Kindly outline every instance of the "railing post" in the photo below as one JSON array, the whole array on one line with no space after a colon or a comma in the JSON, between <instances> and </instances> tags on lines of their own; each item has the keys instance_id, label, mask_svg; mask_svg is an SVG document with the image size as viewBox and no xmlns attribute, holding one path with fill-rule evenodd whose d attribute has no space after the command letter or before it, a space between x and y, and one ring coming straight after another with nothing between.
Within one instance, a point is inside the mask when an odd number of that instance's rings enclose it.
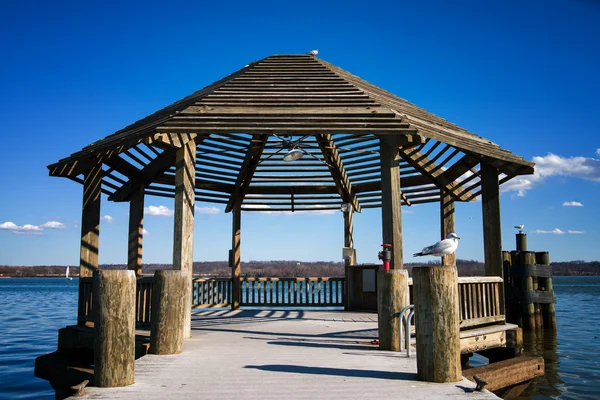
<instances>
[{"instance_id":1,"label":"railing post","mask_svg":"<svg viewBox=\"0 0 600 400\"><path fill-rule=\"evenodd\" d=\"M184 330L185 322L184 313L187 307L185 296L180 295L185 292L189 281L187 271L175 270L160 270L155 272L154 291L152 301L151 331L150 342L150 352L154 354L177 354L183 351Z\"/></svg>"}]
</instances>

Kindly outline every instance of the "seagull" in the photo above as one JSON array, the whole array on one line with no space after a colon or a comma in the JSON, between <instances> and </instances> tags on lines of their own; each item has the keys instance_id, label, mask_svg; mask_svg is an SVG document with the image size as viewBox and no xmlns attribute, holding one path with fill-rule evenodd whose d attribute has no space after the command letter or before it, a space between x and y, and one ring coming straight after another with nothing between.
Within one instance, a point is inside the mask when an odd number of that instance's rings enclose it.
<instances>
[{"instance_id":1,"label":"seagull","mask_svg":"<svg viewBox=\"0 0 600 400\"><path fill-rule=\"evenodd\" d=\"M424 248L420 252L413 254L414 257L427 255L432 256L437 256L442 257L451 254L455 252L458 246L458 242L459 238L456 233L449 233L446 238L430 246Z\"/></svg>"},{"instance_id":2,"label":"seagull","mask_svg":"<svg viewBox=\"0 0 600 400\"><path fill-rule=\"evenodd\" d=\"M314 49L316 50L312 50L306 54L310 55L315 56L318 54L318 51L319 53L318 49Z\"/></svg>"},{"instance_id":3,"label":"seagull","mask_svg":"<svg viewBox=\"0 0 600 400\"><path fill-rule=\"evenodd\" d=\"M522 225L518 225L514 226L514 228L519 229L519 233L523 233L522 229L524 228L524 224L520 224Z\"/></svg>"}]
</instances>

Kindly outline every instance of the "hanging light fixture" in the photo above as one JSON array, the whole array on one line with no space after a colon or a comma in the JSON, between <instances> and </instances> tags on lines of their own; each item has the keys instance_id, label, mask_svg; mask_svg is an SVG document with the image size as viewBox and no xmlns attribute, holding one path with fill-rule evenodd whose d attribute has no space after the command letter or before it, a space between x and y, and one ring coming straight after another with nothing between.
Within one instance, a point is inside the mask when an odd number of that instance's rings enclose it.
<instances>
[{"instance_id":1,"label":"hanging light fixture","mask_svg":"<svg viewBox=\"0 0 600 400\"><path fill-rule=\"evenodd\" d=\"M303 156L303 151L297 148L290 148L290 149L287 153L283 158L283 161L288 162L290 162L298 160L302 158Z\"/></svg>"}]
</instances>

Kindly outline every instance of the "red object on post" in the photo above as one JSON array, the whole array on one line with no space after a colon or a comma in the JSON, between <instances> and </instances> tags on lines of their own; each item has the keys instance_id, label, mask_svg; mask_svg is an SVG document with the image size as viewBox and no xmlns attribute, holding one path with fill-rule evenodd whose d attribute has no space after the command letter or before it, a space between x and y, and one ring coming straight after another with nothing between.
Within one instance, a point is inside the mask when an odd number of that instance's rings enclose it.
<instances>
[{"instance_id":1,"label":"red object on post","mask_svg":"<svg viewBox=\"0 0 600 400\"><path fill-rule=\"evenodd\" d=\"M378 253L378 259L382 260L383 262L383 268L386 270L390 270L391 252L392 245L390 244L382 244L383 250Z\"/></svg>"}]
</instances>

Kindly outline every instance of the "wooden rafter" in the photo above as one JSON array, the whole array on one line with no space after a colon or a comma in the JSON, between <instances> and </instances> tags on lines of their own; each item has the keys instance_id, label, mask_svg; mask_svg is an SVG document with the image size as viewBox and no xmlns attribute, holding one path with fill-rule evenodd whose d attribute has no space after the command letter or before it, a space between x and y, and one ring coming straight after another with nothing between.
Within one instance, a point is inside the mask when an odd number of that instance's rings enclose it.
<instances>
[{"instance_id":1,"label":"wooden rafter","mask_svg":"<svg viewBox=\"0 0 600 400\"><path fill-rule=\"evenodd\" d=\"M352 206L354 211L361 212L361 207L355 195L352 191L352 187L349 179L337 150L330 134L316 134L315 136L322 153L328 166L339 193L342 198L345 202L349 202Z\"/></svg>"},{"instance_id":2,"label":"wooden rafter","mask_svg":"<svg viewBox=\"0 0 600 400\"><path fill-rule=\"evenodd\" d=\"M231 212L236 203L237 202L242 203L253 176L255 172L268 139L267 135L253 135L251 144L248 150L235 183L235 188L225 209L225 212Z\"/></svg>"}]
</instances>

